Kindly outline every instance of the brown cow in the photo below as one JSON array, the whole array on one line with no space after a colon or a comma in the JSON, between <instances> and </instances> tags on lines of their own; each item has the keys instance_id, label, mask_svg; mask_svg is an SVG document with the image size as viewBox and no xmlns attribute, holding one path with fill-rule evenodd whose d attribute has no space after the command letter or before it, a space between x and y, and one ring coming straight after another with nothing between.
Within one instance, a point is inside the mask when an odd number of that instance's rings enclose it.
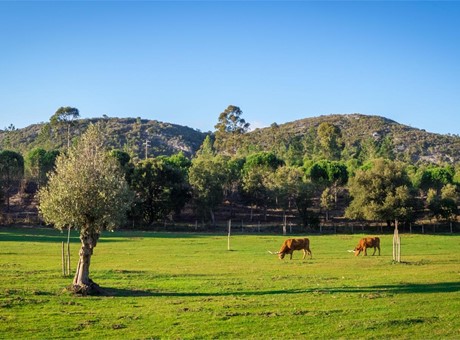
<instances>
[{"instance_id":1,"label":"brown cow","mask_svg":"<svg viewBox=\"0 0 460 340\"><path fill-rule=\"evenodd\" d=\"M310 249L309 248L309 240L308 238L305 238L301 239L288 239L284 241L279 252L275 253L279 255L279 259L283 259L287 253L288 254L290 255L290 259L292 260L292 257L293 251L298 250L303 250L303 258L301 259L305 259L307 252L312 258L312 253Z\"/></svg>"},{"instance_id":2,"label":"brown cow","mask_svg":"<svg viewBox=\"0 0 460 340\"><path fill-rule=\"evenodd\" d=\"M374 248L374 250L373 257L375 254L377 248L379 252L379 257L380 255L380 239L377 237L366 237L361 239L356 247L355 246L354 252L355 256L358 256L363 250L363 256L367 256L367 248Z\"/></svg>"}]
</instances>

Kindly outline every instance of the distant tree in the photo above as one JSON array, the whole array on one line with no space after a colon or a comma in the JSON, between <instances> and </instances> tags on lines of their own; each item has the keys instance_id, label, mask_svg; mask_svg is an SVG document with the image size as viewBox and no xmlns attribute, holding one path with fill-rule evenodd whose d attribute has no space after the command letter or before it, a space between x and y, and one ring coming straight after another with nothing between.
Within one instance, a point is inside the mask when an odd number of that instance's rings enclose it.
<instances>
[{"instance_id":1,"label":"distant tree","mask_svg":"<svg viewBox=\"0 0 460 340\"><path fill-rule=\"evenodd\" d=\"M436 189L430 188L427 193L427 207L430 211L431 215L438 220L442 220L453 221L458 214L458 195L457 190L455 186L451 184L446 184L439 193Z\"/></svg>"},{"instance_id":2,"label":"distant tree","mask_svg":"<svg viewBox=\"0 0 460 340\"><path fill-rule=\"evenodd\" d=\"M316 228L319 224L319 217L317 213L312 209L313 205L313 201L315 194L316 189L315 185L309 182L304 179L298 187L298 191L295 200L296 206L299 216L299 218L304 228Z\"/></svg>"},{"instance_id":3,"label":"distant tree","mask_svg":"<svg viewBox=\"0 0 460 340\"><path fill-rule=\"evenodd\" d=\"M11 131L9 132L15 131L17 130L15 126L12 124L9 125L9 126L4 129L7 131Z\"/></svg>"},{"instance_id":4,"label":"distant tree","mask_svg":"<svg viewBox=\"0 0 460 340\"><path fill-rule=\"evenodd\" d=\"M378 156L386 159L393 160L395 159L394 148L393 140L390 136L386 136L379 141L379 145Z\"/></svg>"},{"instance_id":5,"label":"distant tree","mask_svg":"<svg viewBox=\"0 0 460 340\"><path fill-rule=\"evenodd\" d=\"M75 120L80 117L79 111L77 108L69 107L60 107L50 119L51 126L58 127L64 126L67 131L67 147L70 148L70 143L71 129L75 124Z\"/></svg>"},{"instance_id":6,"label":"distant tree","mask_svg":"<svg viewBox=\"0 0 460 340\"><path fill-rule=\"evenodd\" d=\"M233 216L233 211L234 205L237 201L241 199L241 184L242 182L241 173L245 160L244 158L238 157L227 158L223 157L225 162L227 171L224 173L226 174L224 183L223 187L224 191L224 199L230 203L230 215Z\"/></svg>"},{"instance_id":7,"label":"distant tree","mask_svg":"<svg viewBox=\"0 0 460 340\"><path fill-rule=\"evenodd\" d=\"M119 163L121 167L125 167L130 161L131 159L130 155L126 152L121 150L116 149L109 151L109 155L115 158Z\"/></svg>"},{"instance_id":8,"label":"distant tree","mask_svg":"<svg viewBox=\"0 0 460 340\"><path fill-rule=\"evenodd\" d=\"M72 228L79 230L81 245L78 264L71 288L75 293L88 294L100 292L99 286L90 279L90 264L94 249L101 234L104 229L112 230L124 222L127 210L131 207L132 196L119 165L113 157L111 157L104 146L104 138L98 127L91 124L88 129L82 136L77 145L69 149L68 153L62 154L57 158L55 172L50 175L47 186L40 189L39 194L39 210L45 222L51 224L57 229Z\"/></svg>"},{"instance_id":9,"label":"distant tree","mask_svg":"<svg viewBox=\"0 0 460 340\"><path fill-rule=\"evenodd\" d=\"M134 208L135 215L141 216L147 224L151 224L156 221L164 220L171 212L179 212L184 206L190 196L190 192L188 184L186 181L185 174L180 168L174 166L163 157L146 159L136 164L131 180L132 189L136 192L136 198Z\"/></svg>"},{"instance_id":10,"label":"distant tree","mask_svg":"<svg viewBox=\"0 0 460 340\"><path fill-rule=\"evenodd\" d=\"M226 110L219 115L218 122L215 126L216 131L215 134L216 138L214 147L219 151L228 152L233 155L236 154L241 141L241 135L247 132L249 129L250 124L245 121L242 117L242 111L238 106L229 105Z\"/></svg>"},{"instance_id":11,"label":"distant tree","mask_svg":"<svg viewBox=\"0 0 460 340\"><path fill-rule=\"evenodd\" d=\"M328 187L323 190L323 191L320 198L320 204L321 208L325 210L325 218L327 222L329 219L329 212L334 208L335 200L331 190L329 187Z\"/></svg>"},{"instance_id":12,"label":"distant tree","mask_svg":"<svg viewBox=\"0 0 460 340\"><path fill-rule=\"evenodd\" d=\"M184 178L187 178L188 174L188 171L191 165L191 160L185 156L183 152L181 151L177 153L165 158L167 162L175 167L176 169L180 169L180 170L183 174Z\"/></svg>"},{"instance_id":13,"label":"distant tree","mask_svg":"<svg viewBox=\"0 0 460 340\"><path fill-rule=\"evenodd\" d=\"M324 122L318 126L317 135L319 143L320 150L322 155L325 159L334 160L339 160L341 152L343 148L342 141L342 134L340 128L332 124Z\"/></svg>"},{"instance_id":14,"label":"distant tree","mask_svg":"<svg viewBox=\"0 0 460 340\"><path fill-rule=\"evenodd\" d=\"M46 183L47 179L47 174L54 168L56 159L59 154L58 150L47 151L41 148L35 148L26 153L25 163L30 175L37 183L38 187Z\"/></svg>"},{"instance_id":15,"label":"distant tree","mask_svg":"<svg viewBox=\"0 0 460 340\"><path fill-rule=\"evenodd\" d=\"M273 202L274 195L271 191L273 186L270 182L277 168L283 165L285 163L272 152L259 152L248 156L247 156L241 172L242 176L242 192L246 200L252 207L254 206L263 208L265 217L267 209Z\"/></svg>"},{"instance_id":16,"label":"distant tree","mask_svg":"<svg viewBox=\"0 0 460 340\"><path fill-rule=\"evenodd\" d=\"M280 166L284 165L284 162L273 153L272 152L268 152L262 151L264 152L259 152L247 156L242 170L244 172L253 167L258 166L267 167L273 170L275 170Z\"/></svg>"},{"instance_id":17,"label":"distant tree","mask_svg":"<svg viewBox=\"0 0 460 340\"><path fill-rule=\"evenodd\" d=\"M5 132L5 136L3 140L2 141L2 148L5 149L11 149L13 148L12 139L12 137L16 130L17 131L16 127L12 124L8 125L10 126L4 128Z\"/></svg>"},{"instance_id":18,"label":"distant tree","mask_svg":"<svg viewBox=\"0 0 460 340\"><path fill-rule=\"evenodd\" d=\"M204 220L207 220L207 216L210 216L213 225L215 225L215 210L218 205L221 204L224 196L224 185L227 174L227 169L224 158L215 156L213 146L211 139L207 136L192 162L189 172L189 182L192 188L193 202L195 208L198 214L202 216Z\"/></svg>"},{"instance_id":19,"label":"distant tree","mask_svg":"<svg viewBox=\"0 0 460 340\"><path fill-rule=\"evenodd\" d=\"M282 209L286 212L295 206L295 198L297 194L297 188L300 182L302 182L303 173L298 167L282 166L277 168L274 172L270 173L267 179L267 186L274 202L277 207Z\"/></svg>"},{"instance_id":20,"label":"distant tree","mask_svg":"<svg viewBox=\"0 0 460 340\"><path fill-rule=\"evenodd\" d=\"M7 207L8 212L10 208L10 198L15 188L19 188L19 184L24 175L24 160L21 154L16 152L7 150L2 150L4 151L0 151L0 184L3 198L5 196Z\"/></svg>"},{"instance_id":21,"label":"distant tree","mask_svg":"<svg viewBox=\"0 0 460 340\"><path fill-rule=\"evenodd\" d=\"M420 188L425 191L431 188L436 190L439 192L444 185L448 184L452 184L454 175L453 169L437 166L433 166L435 167L430 167L425 169L421 174L420 183Z\"/></svg>"},{"instance_id":22,"label":"distant tree","mask_svg":"<svg viewBox=\"0 0 460 340\"><path fill-rule=\"evenodd\" d=\"M304 153L303 158L306 159L312 160L317 158L319 152L318 151L319 146L318 139L317 129L313 128L315 127L310 127L308 131L302 136L301 140L302 148Z\"/></svg>"},{"instance_id":23,"label":"distant tree","mask_svg":"<svg viewBox=\"0 0 460 340\"><path fill-rule=\"evenodd\" d=\"M41 167L42 161L47 151L41 148L34 148L27 153L25 159L25 164L31 177L37 181L37 183L41 182L41 181L42 173L41 175L42 170Z\"/></svg>"},{"instance_id":24,"label":"distant tree","mask_svg":"<svg viewBox=\"0 0 460 340\"><path fill-rule=\"evenodd\" d=\"M453 182L454 183L457 185L460 185L460 164L457 164L454 169Z\"/></svg>"},{"instance_id":25,"label":"distant tree","mask_svg":"<svg viewBox=\"0 0 460 340\"><path fill-rule=\"evenodd\" d=\"M293 138L289 144L284 159L287 165L294 166L302 166L303 162L303 154L304 152L301 141L297 138Z\"/></svg>"},{"instance_id":26,"label":"distant tree","mask_svg":"<svg viewBox=\"0 0 460 340\"><path fill-rule=\"evenodd\" d=\"M348 170L346 165L342 162L336 161L321 160L312 164L307 172L308 172L312 182L320 186L324 187L329 187L330 191L334 198L334 202L337 202L338 194L341 189L348 181Z\"/></svg>"},{"instance_id":27,"label":"distant tree","mask_svg":"<svg viewBox=\"0 0 460 340\"><path fill-rule=\"evenodd\" d=\"M459 213L458 204L459 206L459 197L458 190L456 186L452 184L446 184L441 190L441 204L443 212L442 217L449 221L455 221Z\"/></svg>"},{"instance_id":28,"label":"distant tree","mask_svg":"<svg viewBox=\"0 0 460 340\"><path fill-rule=\"evenodd\" d=\"M411 188L411 183L405 171L405 167L400 163L382 159L376 159L370 163L361 170L356 171L355 175L349 180L349 190L352 200L345 212L345 216L349 218L383 221L390 223L396 221L407 221L411 219L414 208L413 195Z\"/></svg>"},{"instance_id":29,"label":"distant tree","mask_svg":"<svg viewBox=\"0 0 460 340\"><path fill-rule=\"evenodd\" d=\"M125 178L128 183L131 183L132 178L134 170L134 165L132 161L131 160L131 156L126 152L122 150L117 149L113 149L108 152L108 155L113 158L117 161L124 174ZM101 122L97 124L102 127Z\"/></svg>"}]
</instances>

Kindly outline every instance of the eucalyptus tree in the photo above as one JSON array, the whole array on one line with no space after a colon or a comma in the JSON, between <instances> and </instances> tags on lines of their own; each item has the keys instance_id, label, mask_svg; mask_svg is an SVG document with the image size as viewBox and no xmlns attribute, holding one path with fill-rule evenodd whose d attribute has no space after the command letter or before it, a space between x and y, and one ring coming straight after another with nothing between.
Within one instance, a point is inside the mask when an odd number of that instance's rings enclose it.
<instances>
[{"instance_id":1,"label":"eucalyptus tree","mask_svg":"<svg viewBox=\"0 0 460 340\"><path fill-rule=\"evenodd\" d=\"M90 264L94 249L103 230L111 230L123 224L128 210L132 201L132 194L125 179L124 174L115 158L110 156L104 145L104 137L98 126L91 124L76 145L71 147L68 152L58 156L54 173L50 174L47 186L41 188L39 192L39 210L45 222L53 225L56 229L73 228L79 231L81 245L76 272L70 289L76 293L89 294L100 292L99 286L90 279Z\"/></svg>"},{"instance_id":2,"label":"eucalyptus tree","mask_svg":"<svg viewBox=\"0 0 460 340\"><path fill-rule=\"evenodd\" d=\"M75 124L75 120L80 117L79 110L75 108L67 106L68 107L62 107L58 108L56 112L51 116L50 121L51 125L58 128L62 126L66 127L67 133L67 148L70 148L70 143L71 129Z\"/></svg>"},{"instance_id":3,"label":"eucalyptus tree","mask_svg":"<svg viewBox=\"0 0 460 340\"><path fill-rule=\"evenodd\" d=\"M241 142L241 136L249 130L250 124L242 118L242 110L236 106L230 105L219 115L218 122L215 126L216 131L215 134L216 138L214 147L218 150L234 155L236 153Z\"/></svg>"}]
</instances>

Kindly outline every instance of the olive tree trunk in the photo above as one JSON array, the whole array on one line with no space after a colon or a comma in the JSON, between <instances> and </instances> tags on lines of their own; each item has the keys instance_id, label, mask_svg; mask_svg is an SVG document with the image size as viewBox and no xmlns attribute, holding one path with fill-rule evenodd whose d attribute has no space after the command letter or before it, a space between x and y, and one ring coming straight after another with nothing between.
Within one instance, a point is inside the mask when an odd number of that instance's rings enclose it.
<instances>
[{"instance_id":1,"label":"olive tree trunk","mask_svg":"<svg viewBox=\"0 0 460 340\"><path fill-rule=\"evenodd\" d=\"M97 242L100 235L99 233L93 231L89 228L85 230L82 230L80 236L81 244L81 248L79 252L79 259L72 285L71 290L76 293L84 295L98 293L102 292L98 285L92 281L89 275L89 272L92 254Z\"/></svg>"}]
</instances>

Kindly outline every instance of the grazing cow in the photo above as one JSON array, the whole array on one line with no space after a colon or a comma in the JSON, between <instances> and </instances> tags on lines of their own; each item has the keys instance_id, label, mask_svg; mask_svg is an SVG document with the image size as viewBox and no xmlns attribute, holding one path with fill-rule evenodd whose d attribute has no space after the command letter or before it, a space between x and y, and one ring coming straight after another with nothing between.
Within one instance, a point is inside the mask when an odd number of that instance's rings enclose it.
<instances>
[{"instance_id":1,"label":"grazing cow","mask_svg":"<svg viewBox=\"0 0 460 340\"><path fill-rule=\"evenodd\" d=\"M288 254L290 255L290 259L292 260L292 255L294 250L303 250L303 258L301 259L305 259L307 252L312 258L312 253L310 249L309 248L309 240L308 238L305 238L301 239L288 239L284 241L279 252L275 253L279 255L279 259L283 259L287 253Z\"/></svg>"},{"instance_id":2,"label":"grazing cow","mask_svg":"<svg viewBox=\"0 0 460 340\"><path fill-rule=\"evenodd\" d=\"M367 256L367 248L374 248L374 252L373 254L374 256L377 248L379 252L379 257L380 255L380 239L377 237L365 237L360 240L358 244L355 248L354 251L355 256L358 256L363 250L363 256Z\"/></svg>"}]
</instances>

